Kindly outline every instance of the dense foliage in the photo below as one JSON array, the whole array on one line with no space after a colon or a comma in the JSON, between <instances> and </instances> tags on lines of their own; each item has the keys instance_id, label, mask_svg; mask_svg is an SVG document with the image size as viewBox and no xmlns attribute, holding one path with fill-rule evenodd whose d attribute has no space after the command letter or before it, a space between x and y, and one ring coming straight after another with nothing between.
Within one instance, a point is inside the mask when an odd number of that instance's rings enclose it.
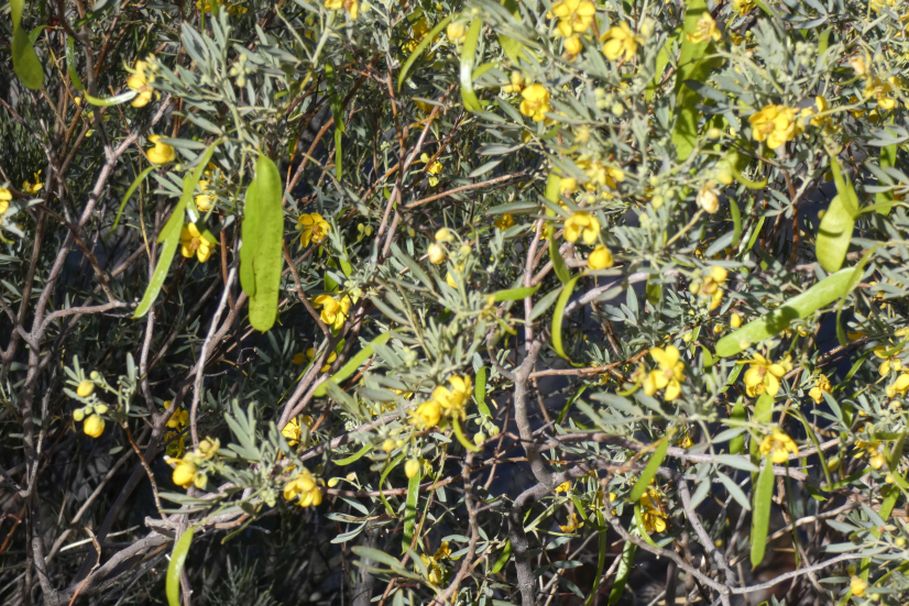
<instances>
[{"instance_id":1,"label":"dense foliage","mask_svg":"<svg viewBox=\"0 0 909 606\"><path fill-rule=\"evenodd\" d=\"M909 176L905 173L909 107L909 3L903 0L547 1L244 0L55 2L11 0L0 16L0 237L0 596L4 603L418 604L905 603L909 600L905 447L909 385Z\"/></svg>"}]
</instances>

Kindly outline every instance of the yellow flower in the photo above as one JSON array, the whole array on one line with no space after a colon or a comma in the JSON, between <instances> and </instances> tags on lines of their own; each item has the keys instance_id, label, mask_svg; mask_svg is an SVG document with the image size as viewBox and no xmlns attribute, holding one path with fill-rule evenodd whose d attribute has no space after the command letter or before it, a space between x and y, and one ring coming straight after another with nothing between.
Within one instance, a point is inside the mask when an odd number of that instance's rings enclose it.
<instances>
[{"instance_id":1,"label":"yellow flower","mask_svg":"<svg viewBox=\"0 0 909 606\"><path fill-rule=\"evenodd\" d=\"M96 414L92 414L85 419L83 426L83 432L90 437L97 438L101 436L105 428L105 422L103 418Z\"/></svg>"},{"instance_id":2,"label":"yellow flower","mask_svg":"<svg viewBox=\"0 0 909 606\"><path fill-rule=\"evenodd\" d=\"M728 272L723 266L712 266L703 271L701 277L692 281L689 289L692 294L696 294L701 297L710 299L708 309L711 311L715 310L721 304L724 293L723 286L728 278Z\"/></svg>"},{"instance_id":3,"label":"yellow flower","mask_svg":"<svg viewBox=\"0 0 909 606\"><path fill-rule=\"evenodd\" d=\"M879 440L856 440L855 447L858 452L854 456L854 458L859 458L867 456L869 460L869 465L873 470L878 470L882 468L886 462Z\"/></svg>"},{"instance_id":4,"label":"yellow flower","mask_svg":"<svg viewBox=\"0 0 909 606\"><path fill-rule=\"evenodd\" d=\"M763 439L760 445L759 451L762 456L769 456L773 464L781 464L788 461L790 453L797 457L799 453L797 446L790 436L777 427L775 427L770 434Z\"/></svg>"},{"instance_id":5,"label":"yellow flower","mask_svg":"<svg viewBox=\"0 0 909 606\"><path fill-rule=\"evenodd\" d=\"M560 484L555 487L554 492L558 494L559 493L568 493L571 488L571 480L566 480Z\"/></svg>"},{"instance_id":6,"label":"yellow flower","mask_svg":"<svg viewBox=\"0 0 909 606\"><path fill-rule=\"evenodd\" d=\"M824 399L823 393L831 393L832 387L828 377L824 374L820 374L816 381L815 385L809 391L809 397L817 404L821 403Z\"/></svg>"},{"instance_id":7,"label":"yellow flower","mask_svg":"<svg viewBox=\"0 0 909 606\"><path fill-rule=\"evenodd\" d=\"M4 187L0 187L0 216L6 213L9 207L12 200L12 194L8 188Z\"/></svg>"},{"instance_id":8,"label":"yellow flower","mask_svg":"<svg viewBox=\"0 0 909 606\"><path fill-rule=\"evenodd\" d=\"M439 243L452 243L455 239L455 234L448 227L443 227L438 229L434 235L434 240Z\"/></svg>"},{"instance_id":9,"label":"yellow flower","mask_svg":"<svg viewBox=\"0 0 909 606\"><path fill-rule=\"evenodd\" d=\"M189 414L186 409L181 407L174 411L168 419L166 423L166 427L171 429L180 430L188 425L189 418ZM172 401L168 400L163 403L166 411L172 407Z\"/></svg>"},{"instance_id":10,"label":"yellow flower","mask_svg":"<svg viewBox=\"0 0 909 606\"><path fill-rule=\"evenodd\" d=\"M572 511L569 516L567 523L563 525L559 525L560 531L564 533L571 533L583 526L583 522L579 520L576 512Z\"/></svg>"},{"instance_id":11,"label":"yellow flower","mask_svg":"<svg viewBox=\"0 0 909 606\"><path fill-rule=\"evenodd\" d=\"M698 43L706 42L710 40L717 41L721 40L721 35L718 29L715 21L709 13L705 11L699 19L693 32L686 35L689 42Z\"/></svg>"},{"instance_id":12,"label":"yellow flower","mask_svg":"<svg viewBox=\"0 0 909 606\"><path fill-rule=\"evenodd\" d=\"M600 232L600 226L596 217L589 213L581 211L575 213L565 221L564 232L564 236L567 241L573 243L580 239L587 245L592 245L596 242Z\"/></svg>"},{"instance_id":13,"label":"yellow flower","mask_svg":"<svg viewBox=\"0 0 909 606\"><path fill-rule=\"evenodd\" d=\"M715 214L719 209L719 199L715 185L712 181L708 181L700 188L696 198L696 202L700 208L710 214Z\"/></svg>"},{"instance_id":14,"label":"yellow flower","mask_svg":"<svg viewBox=\"0 0 909 606\"><path fill-rule=\"evenodd\" d=\"M191 258L194 256L202 263L206 262L210 257L217 244L213 236L207 232L201 233L195 223L188 223L183 228L181 232L181 255L186 258Z\"/></svg>"},{"instance_id":15,"label":"yellow flower","mask_svg":"<svg viewBox=\"0 0 909 606\"><path fill-rule=\"evenodd\" d=\"M865 594L868 587L868 583L862 578L858 576L854 575L850 578L850 590L851 594L855 597L863 597Z\"/></svg>"},{"instance_id":16,"label":"yellow flower","mask_svg":"<svg viewBox=\"0 0 909 606\"><path fill-rule=\"evenodd\" d=\"M470 393L472 388L472 382L469 376L452 375L449 378L450 389L444 386L438 386L432 391L431 400L439 405L440 414L450 418L453 417L464 418L465 412L466 404L470 397Z\"/></svg>"},{"instance_id":17,"label":"yellow flower","mask_svg":"<svg viewBox=\"0 0 909 606\"><path fill-rule=\"evenodd\" d=\"M889 349L882 345L874 348L873 353L878 358L883 360L878 367L879 373L882 377L889 375L892 372L900 372L902 368L902 363L900 357L901 350L897 349Z\"/></svg>"},{"instance_id":18,"label":"yellow flower","mask_svg":"<svg viewBox=\"0 0 909 606\"><path fill-rule=\"evenodd\" d=\"M199 212L206 213L212 209L214 205L214 197L209 190L209 180L200 180L198 183L198 187L199 193L194 198L194 202Z\"/></svg>"},{"instance_id":19,"label":"yellow flower","mask_svg":"<svg viewBox=\"0 0 909 606\"><path fill-rule=\"evenodd\" d=\"M732 0L732 6L735 11L741 16L747 15L750 11L754 9L755 5L755 0Z\"/></svg>"},{"instance_id":20,"label":"yellow flower","mask_svg":"<svg viewBox=\"0 0 909 606\"><path fill-rule=\"evenodd\" d=\"M411 418L410 423L419 429L429 429L437 426L441 420L442 416L442 408L440 403L434 399L432 399L422 403L410 412Z\"/></svg>"},{"instance_id":21,"label":"yellow flower","mask_svg":"<svg viewBox=\"0 0 909 606\"><path fill-rule=\"evenodd\" d=\"M668 516L666 512L662 494L656 487L650 487L645 491L640 500L642 522L645 529L648 533L661 533L665 531L667 527Z\"/></svg>"},{"instance_id":22,"label":"yellow flower","mask_svg":"<svg viewBox=\"0 0 909 606\"><path fill-rule=\"evenodd\" d=\"M172 475L172 480L176 486L187 488L194 483L194 480L197 474L197 468L193 462L185 460L180 460L174 468Z\"/></svg>"},{"instance_id":23,"label":"yellow flower","mask_svg":"<svg viewBox=\"0 0 909 606\"><path fill-rule=\"evenodd\" d=\"M462 41L466 34L466 27L463 21L452 21L446 28L446 35L449 40L454 43L458 43Z\"/></svg>"},{"instance_id":24,"label":"yellow flower","mask_svg":"<svg viewBox=\"0 0 909 606\"><path fill-rule=\"evenodd\" d=\"M308 469L304 468L286 484L283 489L283 495L286 501L292 501L296 500L298 505L303 508L320 505L323 497L321 488L319 487L317 479Z\"/></svg>"},{"instance_id":25,"label":"yellow flower","mask_svg":"<svg viewBox=\"0 0 909 606\"><path fill-rule=\"evenodd\" d=\"M766 106L748 118L752 129L752 137L759 142L765 141L770 149L777 149L796 137L801 131L797 120L798 109L781 105L770 105Z\"/></svg>"},{"instance_id":26,"label":"yellow flower","mask_svg":"<svg viewBox=\"0 0 909 606\"><path fill-rule=\"evenodd\" d=\"M513 215L510 213L503 213L505 214L498 215L494 221L494 224L496 228L503 231L514 225L515 221Z\"/></svg>"},{"instance_id":27,"label":"yellow flower","mask_svg":"<svg viewBox=\"0 0 909 606\"><path fill-rule=\"evenodd\" d=\"M433 264L438 265L444 262L447 256L445 248L441 245L434 242L427 247L427 254L429 261Z\"/></svg>"},{"instance_id":28,"label":"yellow flower","mask_svg":"<svg viewBox=\"0 0 909 606\"><path fill-rule=\"evenodd\" d=\"M329 295L318 295L314 301L315 305L322 308L320 316L323 322L335 330L340 330L343 326L348 316L350 307L352 302L348 295L344 295L339 300Z\"/></svg>"},{"instance_id":29,"label":"yellow flower","mask_svg":"<svg viewBox=\"0 0 909 606\"><path fill-rule=\"evenodd\" d=\"M405 463L404 471L407 478L411 479L417 476L421 468L421 464L418 458L409 458Z\"/></svg>"},{"instance_id":30,"label":"yellow flower","mask_svg":"<svg viewBox=\"0 0 909 606\"><path fill-rule=\"evenodd\" d=\"M427 179L431 188L437 185L439 181L437 175L441 173L444 167L440 161L432 159L425 151L420 157L420 161L426 164L425 171L428 175Z\"/></svg>"},{"instance_id":31,"label":"yellow flower","mask_svg":"<svg viewBox=\"0 0 909 606\"><path fill-rule=\"evenodd\" d=\"M583 44L579 36L574 35L564 39L564 46L567 57L571 59L580 54L583 49Z\"/></svg>"},{"instance_id":32,"label":"yellow flower","mask_svg":"<svg viewBox=\"0 0 909 606\"><path fill-rule=\"evenodd\" d=\"M873 76L866 79L864 90L864 96L866 100L873 98L875 99L879 108L883 110L893 110L897 105L896 99L891 96L895 88L898 88L896 78L892 76L886 80Z\"/></svg>"},{"instance_id":33,"label":"yellow flower","mask_svg":"<svg viewBox=\"0 0 909 606\"><path fill-rule=\"evenodd\" d=\"M168 163L174 160L176 156L174 148L170 145L162 141L160 135L150 135L148 138L149 142L153 144L153 147L147 151L148 158L151 163L159 165Z\"/></svg>"},{"instance_id":34,"label":"yellow flower","mask_svg":"<svg viewBox=\"0 0 909 606\"><path fill-rule=\"evenodd\" d=\"M605 56L611 61L616 61L623 57L626 62L632 60L637 52L638 44L638 39L627 23L623 22L618 25L612 27L603 35L601 39L604 43L602 49Z\"/></svg>"},{"instance_id":35,"label":"yellow flower","mask_svg":"<svg viewBox=\"0 0 909 606\"><path fill-rule=\"evenodd\" d=\"M300 241L302 246L307 248L310 244L319 245L326 238L330 231L330 225L320 213L305 213L298 216L296 228L300 233Z\"/></svg>"},{"instance_id":36,"label":"yellow flower","mask_svg":"<svg viewBox=\"0 0 909 606\"><path fill-rule=\"evenodd\" d=\"M525 79L522 72L515 70L510 73L509 80L509 84L502 86L502 91L505 93L519 93L523 90L525 83Z\"/></svg>"},{"instance_id":37,"label":"yellow flower","mask_svg":"<svg viewBox=\"0 0 909 606\"><path fill-rule=\"evenodd\" d=\"M127 87L137 93L131 103L131 107L140 108L146 106L151 100L154 93L154 89L151 85L155 78L155 56L151 54L144 60L137 60L133 68L126 68L131 73L127 80Z\"/></svg>"},{"instance_id":38,"label":"yellow flower","mask_svg":"<svg viewBox=\"0 0 909 606\"><path fill-rule=\"evenodd\" d=\"M909 373L901 373L892 384L888 385L886 392L888 398L893 398L897 396L905 396L909 390Z\"/></svg>"},{"instance_id":39,"label":"yellow flower","mask_svg":"<svg viewBox=\"0 0 909 606\"><path fill-rule=\"evenodd\" d=\"M521 91L522 99L519 108L521 113L526 116L537 122L544 120L547 112L551 111L550 100L550 95L547 89L539 83L535 83L528 86Z\"/></svg>"},{"instance_id":40,"label":"yellow flower","mask_svg":"<svg viewBox=\"0 0 909 606\"><path fill-rule=\"evenodd\" d=\"M668 402L677 398L681 392L681 383L684 379L684 364L680 359L680 351L673 345L669 345L665 348L654 347L648 352L659 367L651 371L644 377L643 386L645 393L650 396L654 395L658 390L664 390L663 395L664 400Z\"/></svg>"},{"instance_id":41,"label":"yellow flower","mask_svg":"<svg viewBox=\"0 0 909 606\"><path fill-rule=\"evenodd\" d=\"M355 20L357 18L359 11L359 0L325 0L325 7L332 10L339 10L343 9L350 17L350 18Z\"/></svg>"},{"instance_id":42,"label":"yellow flower","mask_svg":"<svg viewBox=\"0 0 909 606\"><path fill-rule=\"evenodd\" d=\"M596 10L594 4L589 0L560 0L552 6L552 14L559 19L557 30L558 34L565 38L571 37L573 33L582 33L588 30L593 22Z\"/></svg>"},{"instance_id":43,"label":"yellow flower","mask_svg":"<svg viewBox=\"0 0 909 606\"><path fill-rule=\"evenodd\" d=\"M775 363L757 353L754 358L748 361L749 366L744 375L744 381L746 388L746 392L749 397L757 397L765 393L774 396L779 392L781 386L780 379L793 368L789 355Z\"/></svg>"},{"instance_id":44,"label":"yellow flower","mask_svg":"<svg viewBox=\"0 0 909 606\"><path fill-rule=\"evenodd\" d=\"M295 417L288 422L281 430L281 434L285 439L289 446L293 447L299 444L302 436L302 427L299 418Z\"/></svg>"},{"instance_id":45,"label":"yellow flower","mask_svg":"<svg viewBox=\"0 0 909 606\"><path fill-rule=\"evenodd\" d=\"M220 440L216 438L206 437L199 442L199 446L194 450L194 456L201 460L208 460L214 457L220 449Z\"/></svg>"},{"instance_id":46,"label":"yellow flower","mask_svg":"<svg viewBox=\"0 0 909 606\"><path fill-rule=\"evenodd\" d=\"M90 396L94 392L95 384L91 380L85 379L80 382L77 387L76 392L79 397L86 398Z\"/></svg>"},{"instance_id":47,"label":"yellow flower","mask_svg":"<svg viewBox=\"0 0 909 606\"><path fill-rule=\"evenodd\" d=\"M731 314L729 323L731 328L736 329L742 325L743 321L742 317L739 313L735 312Z\"/></svg>"},{"instance_id":48,"label":"yellow flower","mask_svg":"<svg viewBox=\"0 0 909 606\"><path fill-rule=\"evenodd\" d=\"M35 181L31 182L27 180L23 182L22 189L27 193L33 195L37 194L43 188L44 184L41 180L41 170L37 170L33 175L34 180Z\"/></svg>"},{"instance_id":49,"label":"yellow flower","mask_svg":"<svg viewBox=\"0 0 909 606\"><path fill-rule=\"evenodd\" d=\"M613 257L610 249L600 243L588 256L587 261L587 267L592 270L599 270L609 268L613 266Z\"/></svg>"}]
</instances>

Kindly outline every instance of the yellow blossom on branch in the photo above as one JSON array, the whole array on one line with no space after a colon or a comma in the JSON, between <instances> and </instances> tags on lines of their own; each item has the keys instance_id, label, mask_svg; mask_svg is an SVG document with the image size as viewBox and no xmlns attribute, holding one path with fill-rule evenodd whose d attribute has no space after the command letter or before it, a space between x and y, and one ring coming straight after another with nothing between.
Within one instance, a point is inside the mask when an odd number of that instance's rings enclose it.
<instances>
[{"instance_id":1,"label":"yellow blossom on branch","mask_svg":"<svg viewBox=\"0 0 909 606\"><path fill-rule=\"evenodd\" d=\"M147 152L147 156L150 162L157 165L165 164L173 161L176 156L174 148L170 145L162 141L160 135L150 135L147 140L154 145Z\"/></svg>"},{"instance_id":2,"label":"yellow blossom on branch","mask_svg":"<svg viewBox=\"0 0 909 606\"><path fill-rule=\"evenodd\" d=\"M823 393L831 393L832 387L828 377L824 374L820 374L817 379L815 384L809 391L809 396L816 404L820 404L824 398Z\"/></svg>"},{"instance_id":3,"label":"yellow blossom on branch","mask_svg":"<svg viewBox=\"0 0 909 606\"><path fill-rule=\"evenodd\" d=\"M281 434L285 439L289 446L293 447L299 444L302 436L302 426L298 417L295 417L288 422L281 430Z\"/></svg>"},{"instance_id":4,"label":"yellow blossom on branch","mask_svg":"<svg viewBox=\"0 0 909 606\"><path fill-rule=\"evenodd\" d=\"M699 43L711 41L719 41L721 36L716 23L709 12L705 11L699 19L696 24L695 30L687 35L688 42Z\"/></svg>"},{"instance_id":5,"label":"yellow blossom on branch","mask_svg":"<svg viewBox=\"0 0 909 606\"><path fill-rule=\"evenodd\" d=\"M33 175L33 181L26 180L22 183L22 190L31 195L35 195L44 188L44 184L41 178L41 170L37 170Z\"/></svg>"},{"instance_id":6,"label":"yellow blossom on branch","mask_svg":"<svg viewBox=\"0 0 909 606\"><path fill-rule=\"evenodd\" d=\"M348 316L352 302L349 296L345 295L337 299L329 295L319 295L314 300L315 305L322 308L320 313L320 317L324 323L336 331L341 329Z\"/></svg>"},{"instance_id":7,"label":"yellow blossom on branch","mask_svg":"<svg viewBox=\"0 0 909 606\"><path fill-rule=\"evenodd\" d=\"M577 242L580 238L586 245L593 245L598 239L600 232L600 226L599 222L595 216L587 212L580 211L575 213L565 221L564 232L565 240L572 243Z\"/></svg>"},{"instance_id":8,"label":"yellow blossom on branch","mask_svg":"<svg viewBox=\"0 0 909 606\"><path fill-rule=\"evenodd\" d=\"M12 200L12 194L8 188L4 187L0 187L0 217L5 214L9 207Z\"/></svg>"},{"instance_id":9,"label":"yellow blossom on branch","mask_svg":"<svg viewBox=\"0 0 909 606\"><path fill-rule=\"evenodd\" d=\"M519 107L520 111L524 116L529 117L534 121L539 122L544 120L548 112L551 111L549 91L540 83L535 83L528 86L521 91L522 99Z\"/></svg>"},{"instance_id":10,"label":"yellow blossom on branch","mask_svg":"<svg viewBox=\"0 0 909 606\"><path fill-rule=\"evenodd\" d=\"M656 487L649 487L641 497L640 501L641 513L641 520L645 530L649 533L662 533L667 529L668 523L668 516L666 511L662 493Z\"/></svg>"},{"instance_id":11,"label":"yellow blossom on branch","mask_svg":"<svg viewBox=\"0 0 909 606\"><path fill-rule=\"evenodd\" d=\"M135 64L132 68L127 68L130 74L127 80L127 87L137 93L131 103L131 107L140 108L146 106L151 100L154 93L152 85L155 79L156 64L154 55L149 53L144 60L137 60Z\"/></svg>"},{"instance_id":12,"label":"yellow blossom on branch","mask_svg":"<svg viewBox=\"0 0 909 606\"><path fill-rule=\"evenodd\" d=\"M664 348L654 347L649 350L650 355L659 367L651 371L643 378L643 388L645 393L650 396L654 395L658 391L663 390L663 397L666 402L676 399L681 394L681 383L684 379L684 364L681 360L680 351L672 344Z\"/></svg>"},{"instance_id":13,"label":"yellow blossom on branch","mask_svg":"<svg viewBox=\"0 0 909 606\"><path fill-rule=\"evenodd\" d=\"M909 373L904 373L899 374L894 382L887 386L886 391L887 398L893 398L899 396L906 396L909 391Z\"/></svg>"},{"instance_id":14,"label":"yellow blossom on branch","mask_svg":"<svg viewBox=\"0 0 909 606\"><path fill-rule=\"evenodd\" d=\"M283 495L286 501L296 501L299 506L304 508L317 506L321 504L323 496L317 479L308 469L304 468L290 480L286 483L283 489Z\"/></svg>"},{"instance_id":15,"label":"yellow blossom on branch","mask_svg":"<svg viewBox=\"0 0 909 606\"><path fill-rule=\"evenodd\" d=\"M605 56L611 61L616 61L622 58L626 61L632 60L637 52L639 40L628 24L623 22L610 28L601 38L603 45L602 50Z\"/></svg>"},{"instance_id":16,"label":"yellow blossom on branch","mask_svg":"<svg viewBox=\"0 0 909 606\"><path fill-rule=\"evenodd\" d=\"M589 0L560 0L552 6L552 14L560 20L557 26L557 31L560 36L567 38L576 33L584 33L589 29L593 22L596 10L594 4Z\"/></svg>"},{"instance_id":17,"label":"yellow blossom on branch","mask_svg":"<svg viewBox=\"0 0 909 606\"><path fill-rule=\"evenodd\" d=\"M213 236L207 231L201 233L196 223L188 223L182 229L180 238L181 248L181 255L186 258L191 258L195 256L199 262L204 263L209 259L214 249L217 248L217 243Z\"/></svg>"},{"instance_id":18,"label":"yellow blossom on branch","mask_svg":"<svg viewBox=\"0 0 909 606\"><path fill-rule=\"evenodd\" d=\"M83 432L90 437L97 438L101 436L105 428L105 421L99 414L92 414L86 418L83 424Z\"/></svg>"},{"instance_id":19,"label":"yellow blossom on branch","mask_svg":"<svg viewBox=\"0 0 909 606\"><path fill-rule=\"evenodd\" d=\"M321 244L330 232L330 225L320 213L305 213L300 215L297 219L296 229L300 232L300 242L303 247L308 247L310 244L317 245Z\"/></svg>"},{"instance_id":20,"label":"yellow blossom on branch","mask_svg":"<svg viewBox=\"0 0 909 606\"><path fill-rule=\"evenodd\" d=\"M744 381L746 388L746 392L749 397L757 397L765 393L771 396L776 396L781 386L781 380L786 373L792 370L791 360L788 355L777 363L757 353L753 358L747 361L749 366L744 375Z\"/></svg>"},{"instance_id":21,"label":"yellow blossom on branch","mask_svg":"<svg viewBox=\"0 0 909 606\"><path fill-rule=\"evenodd\" d=\"M779 428L775 427L770 434L765 437L762 441L759 448L760 454L765 457L769 456L773 464L781 464L787 462L790 455L797 456L799 452L796 444L789 435L784 432Z\"/></svg>"},{"instance_id":22,"label":"yellow blossom on branch","mask_svg":"<svg viewBox=\"0 0 909 606\"><path fill-rule=\"evenodd\" d=\"M702 277L692 281L689 289L691 293L699 295L700 297L709 298L709 310L712 311L719 307L722 301L724 294L723 286L728 278L728 272L723 266L713 266L703 271Z\"/></svg>"},{"instance_id":23,"label":"yellow blossom on branch","mask_svg":"<svg viewBox=\"0 0 909 606\"><path fill-rule=\"evenodd\" d=\"M414 409L410 411L410 422L418 429L424 430L436 427L442 419L442 409L440 403L435 400L429 400L420 404Z\"/></svg>"},{"instance_id":24,"label":"yellow blossom on branch","mask_svg":"<svg viewBox=\"0 0 909 606\"><path fill-rule=\"evenodd\" d=\"M614 262L612 252L604 245L600 244L588 255L587 262L587 267L592 270L600 270L612 267Z\"/></svg>"},{"instance_id":25,"label":"yellow blossom on branch","mask_svg":"<svg viewBox=\"0 0 909 606\"><path fill-rule=\"evenodd\" d=\"M768 147L774 150L782 146L788 141L793 140L801 131L798 121L798 108L772 104L766 106L748 118L752 129L752 137L759 142L766 141Z\"/></svg>"},{"instance_id":26,"label":"yellow blossom on branch","mask_svg":"<svg viewBox=\"0 0 909 606\"><path fill-rule=\"evenodd\" d=\"M325 0L324 4L326 8L333 10L344 10L353 20L357 19L359 12L359 0Z\"/></svg>"}]
</instances>

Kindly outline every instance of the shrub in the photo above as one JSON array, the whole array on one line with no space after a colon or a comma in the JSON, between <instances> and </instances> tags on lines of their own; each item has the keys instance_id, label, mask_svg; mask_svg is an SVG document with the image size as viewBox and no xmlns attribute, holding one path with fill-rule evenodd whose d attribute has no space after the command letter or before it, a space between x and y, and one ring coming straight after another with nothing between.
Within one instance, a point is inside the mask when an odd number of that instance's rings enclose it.
<instances>
[{"instance_id":1,"label":"shrub","mask_svg":"<svg viewBox=\"0 0 909 606\"><path fill-rule=\"evenodd\" d=\"M339 0L47 3L14 1L1 29L11 51L0 68L0 135L8 152L0 159L2 482L1 597L9 603L207 602L298 603L721 603L903 603L907 598L905 411L909 218L905 201L907 6L894 0L621 2L613 0L414 2Z\"/></svg>"}]
</instances>

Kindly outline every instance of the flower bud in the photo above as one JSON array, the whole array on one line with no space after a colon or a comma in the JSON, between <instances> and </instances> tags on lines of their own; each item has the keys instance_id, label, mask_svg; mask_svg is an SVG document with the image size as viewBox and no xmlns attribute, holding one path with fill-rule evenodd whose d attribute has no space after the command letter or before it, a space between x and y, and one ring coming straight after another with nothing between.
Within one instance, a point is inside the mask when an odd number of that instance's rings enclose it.
<instances>
[{"instance_id":1,"label":"flower bud","mask_svg":"<svg viewBox=\"0 0 909 606\"><path fill-rule=\"evenodd\" d=\"M438 265L444 262L447 256L444 248L437 243L432 243L427 250L428 260L433 264Z\"/></svg>"},{"instance_id":2,"label":"flower bud","mask_svg":"<svg viewBox=\"0 0 909 606\"><path fill-rule=\"evenodd\" d=\"M77 395L82 398L87 398L94 392L95 386L93 382L89 380L83 380L78 384L76 391Z\"/></svg>"},{"instance_id":3,"label":"flower bud","mask_svg":"<svg viewBox=\"0 0 909 606\"><path fill-rule=\"evenodd\" d=\"M104 419L96 414L93 414L86 418L83 425L83 430L85 434L93 438L97 438L101 436L105 427L105 423Z\"/></svg>"},{"instance_id":4,"label":"flower bud","mask_svg":"<svg viewBox=\"0 0 909 606\"><path fill-rule=\"evenodd\" d=\"M411 479L418 475L420 471L421 464L419 460L415 458L411 458L406 461L404 469L406 477L409 479Z\"/></svg>"}]
</instances>

